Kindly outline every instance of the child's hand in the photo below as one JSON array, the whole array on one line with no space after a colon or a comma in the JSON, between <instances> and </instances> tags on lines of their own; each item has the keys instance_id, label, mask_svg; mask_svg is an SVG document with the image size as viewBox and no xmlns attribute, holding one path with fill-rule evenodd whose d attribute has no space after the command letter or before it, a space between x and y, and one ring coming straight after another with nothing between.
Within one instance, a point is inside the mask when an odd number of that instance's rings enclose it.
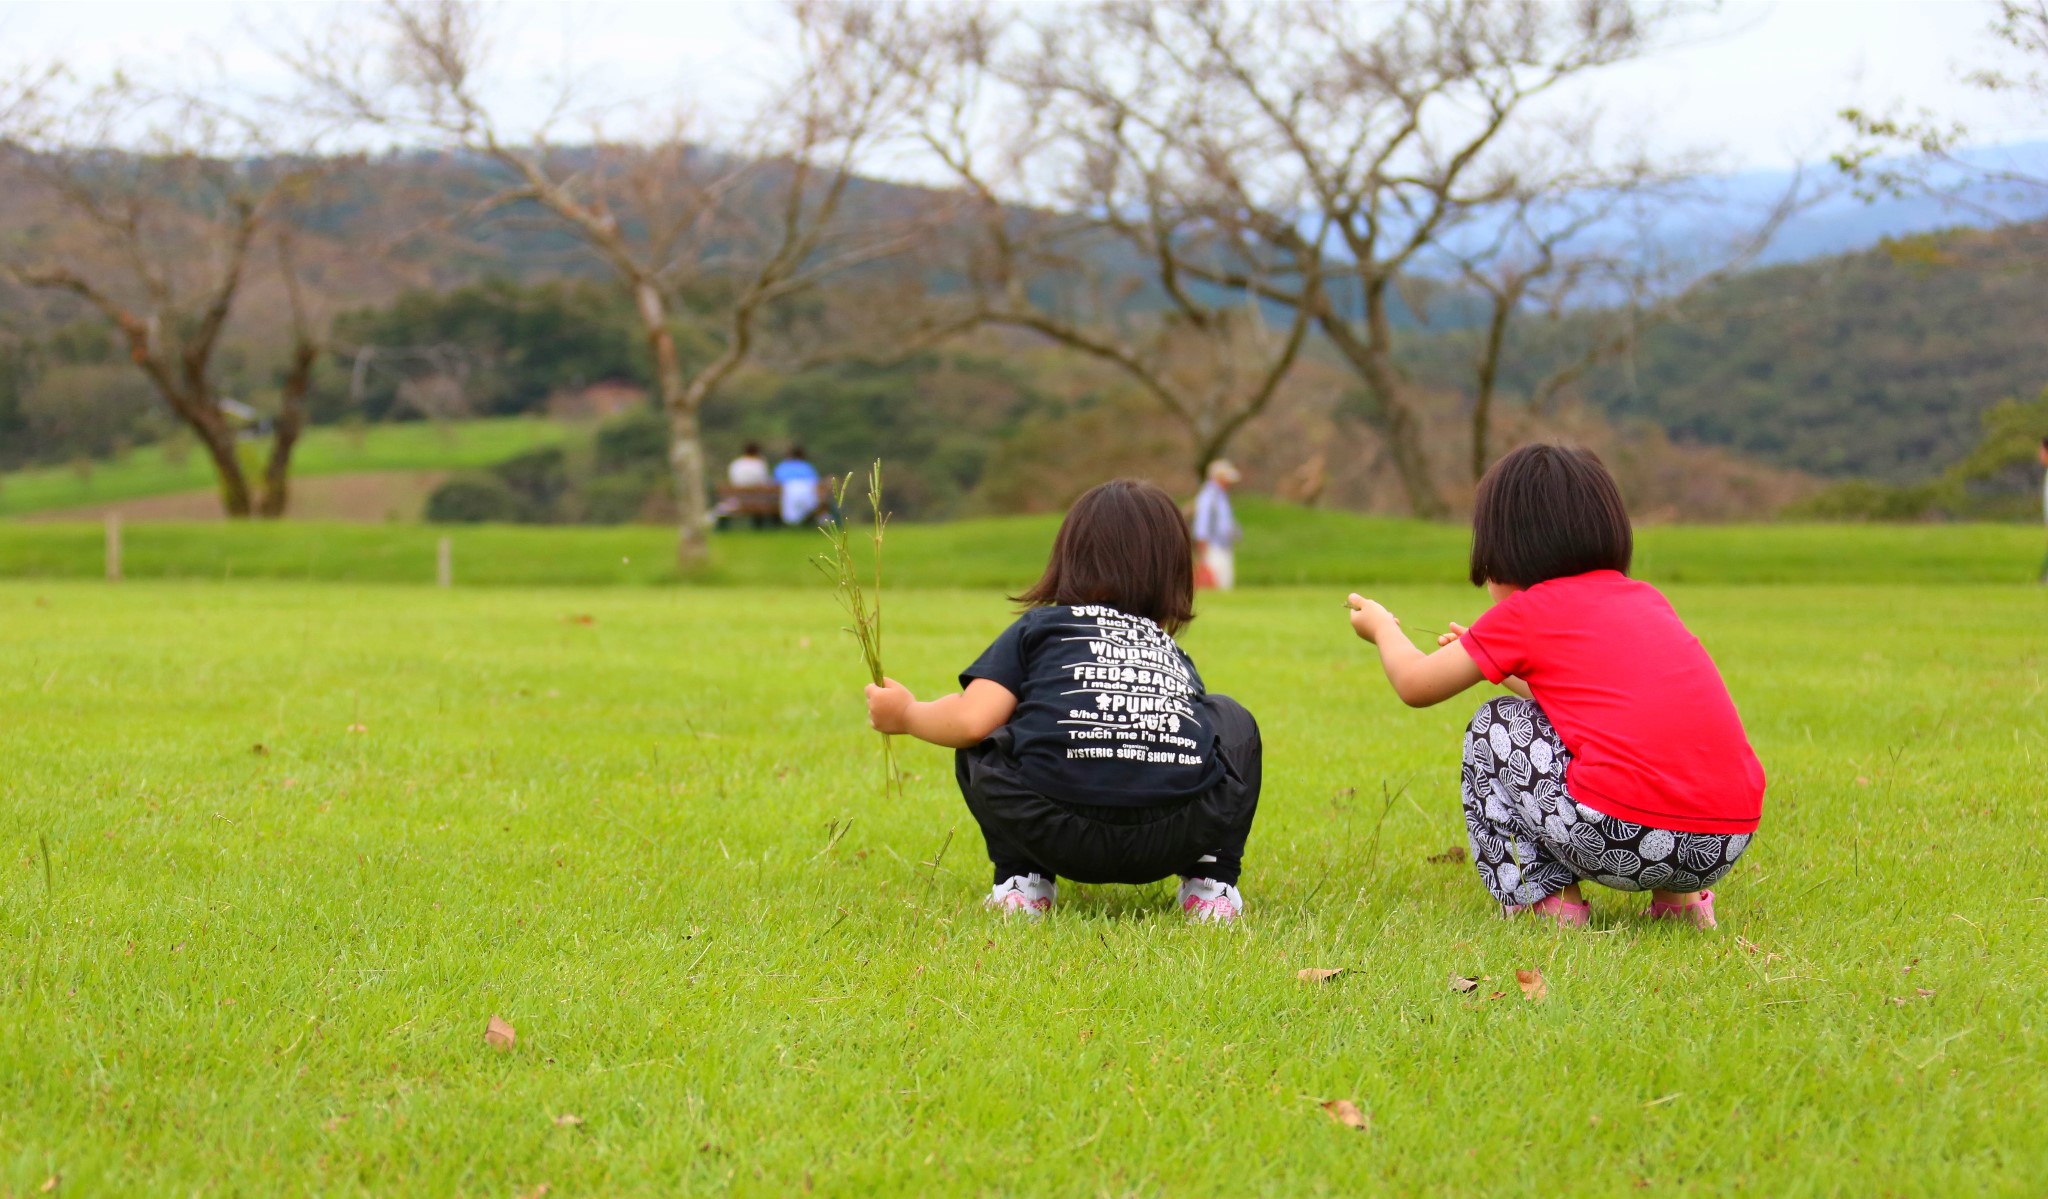
<instances>
[{"instance_id":1,"label":"child's hand","mask_svg":"<svg viewBox=\"0 0 2048 1199\"><path fill-rule=\"evenodd\" d=\"M885 677L882 685L869 684L865 689L869 718L872 727L885 734L900 734L908 732L907 724L909 708L916 702L915 695L894 679Z\"/></svg>"},{"instance_id":2,"label":"child's hand","mask_svg":"<svg viewBox=\"0 0 2048 1199\"><path fill-rule=\"evenodd\" d=\"M1468 630L1468 626L1463 626L1453 621L1448 621L1447 626L1449 631L1438 636L1437 643L1439 647L1447 646L1459 640Z\"/></svg>"},{"instance_id":3,"label":"child's hand","mask_svg":"<svg viewBox=\"0 0 2048 1199\"><path fill-rule=\"evenodd\" d=\"M1399 629L1399 619L1378 603L1354 593L1348 597L1348 603L1352 611L1350 622L1358 636L1376 645L1388 629Z\"/></svg>"}]
</instances>

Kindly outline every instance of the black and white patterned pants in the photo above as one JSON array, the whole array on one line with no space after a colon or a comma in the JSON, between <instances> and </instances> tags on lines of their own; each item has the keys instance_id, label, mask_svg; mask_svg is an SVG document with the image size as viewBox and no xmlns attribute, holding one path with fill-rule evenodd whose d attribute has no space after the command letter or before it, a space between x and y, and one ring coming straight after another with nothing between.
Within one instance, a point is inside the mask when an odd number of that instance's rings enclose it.
<instances>
[{"instance_id":1,"label":"black and white patterned pants","mask_svg":"<svg viewBox=\"0 0 2048 1199\"><path fill-rule=\"evenodd\" d=\"M1748 846L1751 835L1674 832L1616 819L1577 802L1566 792L1565 775L1570 756L1541 707L1529 699L1504 696L1480 707L1466 732L1460 788L1473 858L1484 886L1503 904L1531 904L1579 880L1592 880L1617 890L1689 892L1706 887L1725 875Z\"/></svg>"}]
</instances>

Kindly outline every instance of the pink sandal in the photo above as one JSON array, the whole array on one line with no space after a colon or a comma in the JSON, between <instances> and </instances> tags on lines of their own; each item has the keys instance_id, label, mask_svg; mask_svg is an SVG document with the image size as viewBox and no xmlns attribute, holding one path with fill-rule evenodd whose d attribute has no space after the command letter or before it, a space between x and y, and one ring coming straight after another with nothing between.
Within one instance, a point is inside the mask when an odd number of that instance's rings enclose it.
<instances>
[{"instance_id":1,"label":"pink sandal","mask_svg":"<svg viewBox=\"0 0 2048 1199\"><path fill-rule=\"evenodd\" d=\"M1698 891L1696 900L1689 904L1676 904L1653 900L1647 913L1651 920L1671 919L1688 921L1703 929L1712 929L1717 927L1714 910L1713 893L1708 890Z\"/></svg>"},{"instance_id":2,"label":"pink sandal","mask_svg":"<svg viewBox=\"0 0 2048 1199\"><path fill-rule=\"evenodd\" d=\"M1502 905L1503 919L1510 919L1526 913L1551 920L1559 927L1582 927L1590 922L1590 903L1574 904L1564 900L1558 895L1552 895L1531 904Z\"/></svg>"}]
</instances>

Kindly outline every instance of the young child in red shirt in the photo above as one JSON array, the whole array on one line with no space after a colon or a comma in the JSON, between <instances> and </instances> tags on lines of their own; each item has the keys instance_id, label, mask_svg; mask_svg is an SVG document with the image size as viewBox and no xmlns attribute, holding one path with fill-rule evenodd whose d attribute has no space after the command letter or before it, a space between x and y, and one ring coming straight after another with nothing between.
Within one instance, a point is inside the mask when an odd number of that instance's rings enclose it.
<instances>
[{"instance_id":1,"label":"young child in red shirt","mask_svg":"<svg viewBox=\"0 0 2048 1199\"><path fill-rule=\"evenodd\" d=\"M1759 820L1765 778L1723 681L1710 657L1655 587L1626 577L1632 554L1632 529L1614 480L1591 452L1533 444L1500 459L1477 489L1470 576L1495 602L1469 629L1453 623L1426 656L1401 634L1399 620L1379 604L1353 593L1351 627L1378 647L1387 677L1402 701L1418 707L1441 703L1485 679L1516 693L1483 704L1466 732L1460 788L1474 861L1483 882L1509 917L1529 912L1574 927L1591 918L1580 884L1588 879L1618 890L1653 892L1649 916L1715 927L1712 884L1725 875L1747 848Z\"/></svg>"}]
</instances>

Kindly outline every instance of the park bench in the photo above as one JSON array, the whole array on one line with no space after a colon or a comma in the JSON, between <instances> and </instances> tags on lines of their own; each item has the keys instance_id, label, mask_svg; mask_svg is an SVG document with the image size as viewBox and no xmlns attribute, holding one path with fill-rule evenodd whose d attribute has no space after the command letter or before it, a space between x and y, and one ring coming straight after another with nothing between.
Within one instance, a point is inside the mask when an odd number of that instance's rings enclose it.
<instances>
[{"instance_id":1,"label":"park bench","mask_svg":"<svg viewBox=\"0 0 2048 1199\"><path fill-rule=\"evenodd\" d=\"M781 489L779 485L739 486L727 483L718 486L717 527L726 528L731 522L745 520L756 528L778 527L781 523ZM837 479L826 476L819 483L819 506L812 516L813 523L832 517L832 498L835 493Z\"/></svg>"}]
</instances>

